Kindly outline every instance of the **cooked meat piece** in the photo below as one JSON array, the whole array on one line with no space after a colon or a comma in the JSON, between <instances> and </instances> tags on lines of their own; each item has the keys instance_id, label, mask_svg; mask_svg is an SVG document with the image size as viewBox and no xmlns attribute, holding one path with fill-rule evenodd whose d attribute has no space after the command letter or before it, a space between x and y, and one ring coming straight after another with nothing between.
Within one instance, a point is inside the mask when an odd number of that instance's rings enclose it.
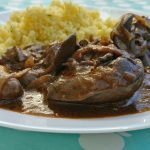
<instances>
[{"instance_id":1,"label":"cooked meat piece","mask_svg":"<svg viewBox=\"0 0 150 150\"><path fill-rule=\"evenodd\" d=\"M55 77L49 74L50 75L44 75L34 80L28 85L28 89L36 89L42 92L46 93L48 84L49 84L54 81Z\"/></svg>"},{"instance_id":2,"label":"cooked meat piece","mask_svg":"<svg viewBox=\"0 0 150 150\"><path fill-rule=\"evenodd\" d=\"M30 87L30 85L33 81L38 79L40 77L44 75L45 75L45 73L43 69L41 68L33 68L29 70L28 70L23 74L19 77L18 78L18 79L24 88L27 88L29 85Z\"/></svg>"},{"instance_id":3,"label":"cooked meat piece","mask_svg":"<svg viewBox=\"0 0 150 150\"><path fill-rule=\"evenodd\" d=\"M150 23L148 18L139 16L131 13L130 13L123 15L119 22L113 30L111 34L111 37L114 43L119 49L128 51L132 57L136 58L140 58L143 62L145 66L149 66L150 64Z\"/></svg>"},{"instance_id":4,"label":"cooked meat piece","mask_svg":"<svg viewBox=\"0 0 150 150\"><path fill-rule=\"evenodd\" d=\"M5 81L1 87L0 90L1 88L1 92L0 99L7 100L16 99L20 97L20 95L21 97L23 93L23 89L20 83L17 79L13 78L9 78L5 79L0 78L0 80L5 80Z\"/></svg>"},{"instance_id":5,"label":"cooked meat piece","mask_svg":"<svg viewBox=\"0 0 150 150\"><path fill-rule=\"evenodd\" d=\"M30 70L29 71L19 78L20 82L23 86L25 88L33 81L37 79L38 77L38 75L36 71Z\"/></svg>"},{"instance_id":6,"label":"cooked meat piece","mask_svg":"<svg viewBox=\"0 0 150 150\"><path fill-rule=\"evenodd\" d=\"M4 56L2 56L1 60L0 58L0 63L1 65L5 65L6 69L7 67L10 72L18 71L24 69L24 62L26 59L26 57L20 48L15 47L11 47L13 48L8 49Z\"/></svg>"},{"instance_id":7,"label":"cooked meat piece","mask_svg":"<svg viewBox=\"0 0 150 150\"><path fill-rule=\"evenodd\" d=\"M36 64L40 63L43 58L44 58L46 54L45 55L46 51L46 50L49 45L45 45L33 44L34 45L30 45L24 48L23 51L27 57L26 61L30 61L28 60L29 58L32 59L30 58L34 59L34 63ZM32 64L31 67L33 67Z\"/></svg>"},{"instance_id":8,"label":"cooked meat piece","mask_svg":"<svg viewBox=\"0 0 150 150\"><path fill-rule=\"evenodd\" d=\"M124 100L132 96L134 93L140 86L143 80L144 71L143 70L143 65L139 59L134 60L130 58L125 55L119 50L108 46L89 45L82 48L76 52L74 54L71 59L70 59L65 63L66 69L62 72L60 74L55 81L48 86L48 92L47 97L51 100L63 101L72 102L90 103L101 102L112 102L117 101Z\"/></svg>"},{"instance_id":9,"label":"cooked meat piece","mask_svg":"<svg viewBox=\"0 0 150 150\"><path fill-rule=\"evenodd\" d=\"M14 74L11 74L7 73L6 68L4 66L0 66L0 99L3 100L7 100L16 99L20 97L20 95L21 97L23 93L23 89L19 81L15 78L14 79Z\"/></svg>"}]
</instances>

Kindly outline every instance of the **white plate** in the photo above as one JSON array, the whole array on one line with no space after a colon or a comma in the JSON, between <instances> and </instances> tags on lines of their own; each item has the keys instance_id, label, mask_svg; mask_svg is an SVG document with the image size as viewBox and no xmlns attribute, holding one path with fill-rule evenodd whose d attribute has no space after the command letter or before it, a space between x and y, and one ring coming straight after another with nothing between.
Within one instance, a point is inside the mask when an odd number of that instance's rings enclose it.
<instances>
[{"instance_id":1,"label":"white plate","mask_svg":"<svg viewBox=\"0 0 150 150\"><path fill-rule=\"evenodd\" d=\"M35 131L49 132L62 133L101 133L116 132L134 130L148 128L150 127L150 112L141 113L139 114L129 115L117 117L108 118L92 119L68 119L39 117L22 114L17 113L1 109L0 110L0 126L8 127L17 129ZM103 9L102 12L104 13L101 13L104 18L113 14L113 17L118 17L123 14L126 13L125 11L108 9ZM5 12L0 14L0 21L1 23L5 23L9 17L10 13L9 12Z\"/></svg>"}]
</instances>

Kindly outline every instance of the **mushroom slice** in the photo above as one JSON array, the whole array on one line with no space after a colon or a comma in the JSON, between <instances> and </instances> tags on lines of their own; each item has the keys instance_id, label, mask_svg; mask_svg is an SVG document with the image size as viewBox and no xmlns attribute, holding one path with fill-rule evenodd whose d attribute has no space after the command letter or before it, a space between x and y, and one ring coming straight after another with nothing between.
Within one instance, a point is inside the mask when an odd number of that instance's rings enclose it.
<instances>
[{"instance_id":1,"label":"mushroom slice","mask_svg":"<svg viewBox=\"0 0 150 150\"><path fill-rule=\"evenodd\" d=\"M61 70L62 64L63 63L70 57L71 57L76 50L76 45L77 47L76 40L76 36L77 35L73 34L66 39L66 40L59 44L57 42L56 45L51 45L54 46L50 48L54 49L55 53L54 57L53 58L53 62L47 70L47 72L53 72L57 73Z\"/></svg>"},{"instance_id":2,"label":"mushroom slice","mask_svg":"<svg viewBox=\"0 0 150 150\"><path fill-rule=\"evenodd\" d=\"M119 49L128 51L132 57L136 58L140 58L143 62L145 66L146 66L150 65L150 54L149 56L150 50L150 23L148 18L134 14L130 13L123 15L118 23L113 30L111 34L111 39L112 39L114 43Z\"/></svg>"}]
</instances>

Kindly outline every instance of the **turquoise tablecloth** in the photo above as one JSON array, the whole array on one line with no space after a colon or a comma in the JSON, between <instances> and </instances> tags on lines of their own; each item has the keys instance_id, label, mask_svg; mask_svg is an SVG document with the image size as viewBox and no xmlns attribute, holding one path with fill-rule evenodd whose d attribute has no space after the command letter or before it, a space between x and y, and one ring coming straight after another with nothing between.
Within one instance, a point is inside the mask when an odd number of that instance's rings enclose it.
<instances>
[{"instance_id":1,"label":"turquoise tablecloth","mask_svg":"<svg viewBox=\"0 0 150 150\"><path fill-rule=\"evenodd\" d=\"M150 129L135 131L119 133L103 134L88 134L84 135L84 134L80 135L76 134L55 134L47 133L31 132L21 131L0 127L0 150L123 150L150 150ZM125 9L133 9L143 11L149 13L150 5L150 0L86 0L72 0L76 3L79 3L85 6L92 6L101 8L102 7L109 7ZM49 3L49 0L0 0L0 11L14 10L18 8L24 8L30 5L39 4L43 4L45 5Z\"/></svg>"}]
</instances>

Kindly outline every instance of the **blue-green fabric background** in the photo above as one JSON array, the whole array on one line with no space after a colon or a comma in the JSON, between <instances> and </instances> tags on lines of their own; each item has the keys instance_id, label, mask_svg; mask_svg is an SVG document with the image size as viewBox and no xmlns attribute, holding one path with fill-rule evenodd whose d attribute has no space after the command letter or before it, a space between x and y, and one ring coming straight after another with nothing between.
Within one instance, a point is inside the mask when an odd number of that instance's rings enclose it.
<instances>
[{"instance_id":1,"label":"blue-green fabric background","mask_svg":"<svg viewBox=\"0 0 150 150\"><path fill-rule=\"evenodd\" d=\"M85 6L95 7L99 8L104 7L115 8L128 9L133 9L143 11L148 13L150 9L150 0L65 0L68 1L73 1L75 3L79 3ZM28 6L34 5L38 4L47 5L49 4L51 0L0 0L1 4L0 5L0 9L2 10L6 9L7 10L18 8L26 8Z\"/></svg>"},{"instance_id":2,"label":"blue-green fabric background","mask_svg":"<svg viewBox=\"0 0 150 150\"><path fill-rule=\"evenodd\" d=\"M126 133L122 133L108 134L109 140L106 139L106 143L102 143L104 145L106 144L106 146L102 146L101 147L100 141L101 143L101 137L106 136L103 134L98 134L100 135L95 137L98 138L99 136L99 142L94 145L96 146L92 148L91 146L85 148L84 145L85 144L81 145L79 140L82 135L74 134L54 134L48 133L32 132L22 131L11 129L0 127L0 150L84 150L122 150L120 149L127 150L150 150L150 129L141 130L137 131L133 131ZM117 8L144 11L142 12L150 13L150 0L72 0L73 2L82 4L83 5L89 7L87 6L101 8L103 7L108 8ZM14 10L19 8L20 9L24 8L28 6L38 4L42 4L47 5L51 1L47 0L0 0L0 11ZM107 143L108 145L110 139L110 143L116 135L122 139L122 143L124 143L125 144L121 148L115 147L115 142L111 149L107 149ZM89 135L87 135L87 140L85 134L84 139L90 145L94 144L89 140ZM95 135L91 137L94 138Z\"/></svg>"}]
</instances>

